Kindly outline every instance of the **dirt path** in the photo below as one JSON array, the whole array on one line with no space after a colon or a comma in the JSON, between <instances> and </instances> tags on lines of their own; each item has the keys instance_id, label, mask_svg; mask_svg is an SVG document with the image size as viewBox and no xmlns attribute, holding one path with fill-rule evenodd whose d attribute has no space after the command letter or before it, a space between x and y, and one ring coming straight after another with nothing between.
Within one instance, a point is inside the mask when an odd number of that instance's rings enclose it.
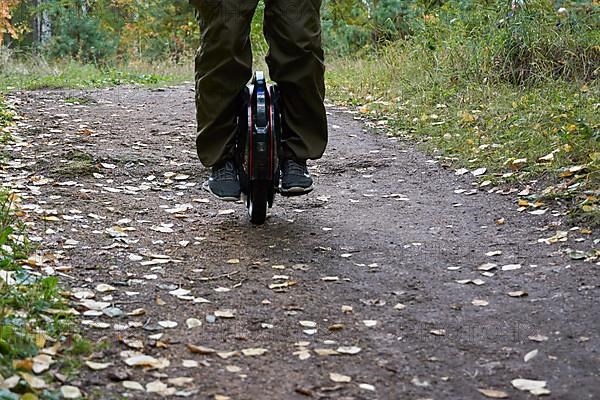
<instances>
[{"instance_id":1,"label":"dirt path","mask_svg":"<svg viewBox=\"0 0 600 400\"><path fill-rule=\"evenodd\" d=\"M34 240L41 240L40 254L45 253L44 272L64 274L62 280L79 299L94 295L94 301L74 299L86 335L103 344L90 361L113 364L84 366L72 383L93 399L156 398L169 395L203 399L484 399L478 389L496 389L515 399L536 397L511 385L511 380L522 378L546 381L552 399L600 398L600 327L598 263L568 258L566 248L590 249L597 234L566 227L550 211L541 217L518 212L513 197L477 189L470 174L458 176L415 150L409 143L368 133L352 111L330 106L331 141L325 158L310 165L319 185L312 195L296 199L278 199L266 226L250 227L242 204L219 203L200 191L200 183L207 175L194 154L193 93L190 86L160 90L121 88L93 91L44 91L21 93L21 141L12 147L13 186L21 189ZM549 244L537 242L560 231L567 232L567 240ZM128 366L125 361L154 367ZM135 352L154 357L140 359Z\"/></svg>"}]
</instances>

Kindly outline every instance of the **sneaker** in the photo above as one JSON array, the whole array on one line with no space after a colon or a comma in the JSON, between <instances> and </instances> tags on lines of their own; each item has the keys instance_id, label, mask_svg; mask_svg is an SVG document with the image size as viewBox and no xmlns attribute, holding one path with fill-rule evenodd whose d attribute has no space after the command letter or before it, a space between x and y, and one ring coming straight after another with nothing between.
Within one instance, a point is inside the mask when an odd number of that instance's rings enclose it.
<instances>
[{"instance_id":1,"label":"sneaker","mask_svg":"<svg viewBox=\"0 0 600 400\"><path fill-rule=\"evenodd\" d=\"M309 173L305 162L297 162L293 160L284 160L281 165L282 179L280 191L281 191L282 195L289 195L289 196L306 194L310 192L314 189L313 180Z\"/></svg>"},{"instance_id":2,"label":"sneaker","mask_svg":"<svg viewBox=\"0 0 600 400\"><path fill-rule=\"evenodd\" d=\"M218 165L212 167L211 175L208 180L203 183L203 189L211 193L220 200L229 201L236 201L240 199L240 184L237 171L235 164L232 160L228 160Z\"/></svg>"}]
</instances>

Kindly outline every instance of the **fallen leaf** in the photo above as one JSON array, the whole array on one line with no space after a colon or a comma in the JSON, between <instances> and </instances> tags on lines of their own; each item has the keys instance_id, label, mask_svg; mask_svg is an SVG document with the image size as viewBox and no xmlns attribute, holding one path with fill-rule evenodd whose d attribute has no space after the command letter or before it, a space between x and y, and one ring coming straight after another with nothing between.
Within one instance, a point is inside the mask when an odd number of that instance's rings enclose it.
<instances>
[{"instance_id":1,"label":"fallen leaf","mask_svg":"<svg viewBox=\"0 0 600 400\"><path fill-rule=\"evenodd\" d=\"M42 379L33 375L26 373L20 373L21 377L25 380L30 387L37 390L46 389L49 385Z\"/></svg>"},{"instance_id":2,"label":"fallen leaf","mask_svg":"<svg viewBox=\"0 0 600 400\"><path fill-rule=\"evenodd\" d=\"M39 374L48 370L53 363L55 362L52 358L52 357L46 354L40 354L32 358L33 364L31 369L35 374Z\"/></svg>"},{"instance_id":3,"label":"fallen leaf","mask_svg":"<svg viewBox=\"0 0 600 400\"><path fill-rule=\"evenodd\" d=\"M197 361L193 360L184 359L183 361L182 359L182 366L185 368L195 368L199 366L199 364Z\"/></svg>"},{"instance_id":4,"label":"fallen leaf","mask_svg":"<svg viewBox=\"0 0 600 400\"><path fill-rule=\"evenodd\" d=\"M524 362L528 362L529 361L538 355L538 349L535 349L527 353L524 357Z\"/></svg>"},{"instance_id":5,"label":"fallen leaf","mask_svg":"<svg viewBox=\"0 0 600 400\"><path fill-rule=\"evenodd\" d=\"M173 395L177 389L168 387L166 384L158 380L154 380L156 381L151 382L146 385L146 392L149 393L155 393L160 395L164 397Z\"/></svg>"},{"instance_id":6,"label":"fallen leaf","mask_svg":"<svg viewBox=\"0 0 600 400\"><path fill-rule=\"evenodd\" d=\"M184 386L186 385L194 382L194 378L188 377L178 377L174 378L168 378L167 381L170 384L177 386Z\"/></svg>"},{"instance_id":7,"label":"fallen leaf","mask_svg":"<svg viewBox=\"0 0 600 400\"><path fill-rule=\"evenodd\" d=\"M487 172L487 168L483 167L481 168L479 168L472 171L471 172L472 175L477 177L483 175Z\"/></svg>"},{"instance_id":8,"label":"fallen leaf","mask_svg":"<svg viewBox=\"0 0 600 400\"><path fill-rule=\"evenodd\" d=\"M188 344L187 346L189 350L193 353L205 355L213 354L216 353L216 350L207 347L194 345L192 344Z\"/></svg>"},{"instance_id":9,"label":"fallen leaf","mask_svg":"<svg viewBox=\"0 0 600 400\"><path fill-rule=\"evenodd\" d=\"M550 394L550 391L546 387L547 384L546 381L535 380L525 379L515 379L510 382L514 387L522 391L528 391L532 394L537 396Z\"/></svg>"},{"instance_id":10,"label":"fallen leaf","mask_svg":"<svg viewBox=\"0 0 600 400\"><path fill-rule=\"evenodd\" d=\"M145 391L145 388L139 382L133 381L129 381L127 380L122 382L122 386L127 389L132 390Z\"/></svg>"},{"instance_id":11,"label":"fallen leaf","mask_svg":"<svg viewBox=\"0 0 600 400\"><path fill-rule=\"evenodd\" d=\"M235 356L239 356L241 354L237 351L227 351L225 352L216 352L217 356L223 359L227 359Z\"/></svg>"},{"instance_id":12,"label":"fallen leaf","mask_svg":"<svg viewBox=\"0 0 600 400\"><path fill-rule=\"evenodd\" d=\"M363 390L371 391L375 391L376 390L375 386L374 386L370 384L365 383L361 383L360 385L359 383L359 388Z\"/></svg>"},{"instance_id":13,"label":"fallen leaf","mask_svg":"<svg viewBox=\"0 0 600 400\"><path fill-rule=\"evenodd\" d=\"M348 383L352 381L352 377L337 373L330 373L329 376L330 380L337 383Z\"/></svg>"},{"instance_id":14,"label":"fallen leaf","mask_svg":"<svg viewBox=\"0 0 600 400\"><path fill-rule=\"evenodd\" d=\"M234 312L233 310L225 309L223 310L217 310L214 312L214 316L219 318L223 318L228 319L235 318Z\"/></svg>"},{"instance_id":15,"label":"fallen leaf","mask_svg":"<svg viewBox=\"0 0 600 400\"><path fill-rule=\"evenodd\" d=\"M489 398L500 399L505 399L509 397L507 393L503 391L492 389L477 389L480 393Z\"/></svg>"},{"instance_id":16,"label":"fallen leaf","mask_svg":"<svg viewBox=\"0 0 600 400\"><path fill-rule=\"evenodd\" d=\"M158 325L164 328L169 329L174 328L178 326L178 323L174 321L166 320L164 321L158 321Z\"/></svg>"},{"instance_id":17,"label":"fallen leaf","mask_svg":"<svg viewBox=\"0 0 600 400\"><path fill-rule=\"evenodd\" d=\"M337 350L330 349L314 349L315 353L320 356L333 356L341 354L336 351Z\"/></svg>"},{"instance_id":18,"label":"fallen leaf","mask_svg":"<svg viewBox=\"0 0 600 400\"><path fill-rule=\"evenodd\" d=\"M524 297L528 296L528 293L524 291L511 291L513 292L508 292L508 295L511 297Z\"/></svg>"},{"instance_id":19,"label":"fallen leaf","mask_svg":"<svg viewBox=\"0 0 600 400\"><path fill-rule=\"evenodd\" d=\"M529 339L536 342L543 342L548 340L549 338L546 336L539 334L534 335L528 336L528 340Z\"/></svg>"},{"instance_id":20,"label":"fallen leaf","mask_svg":"<svg viewBox=\"0 0 600 400\"><path fill-rule=\"evenodd\" d=\"M99 284L96 286L96 290L100 292L111 292L116 290L116 288L110 285L106 284Z\"/></svg>"},{"instance_id":21,"label":"fallen leaf","mask_svg":"<svg viewBox=\"0 0 600 400\"><path fill-rule=\"evenodd\" d=\"M101 370L107 369L109 367L113 365L111 362L102 363L90 361L89 360L85 362L86 366L92 370L96 371Z\"/></svg>"},{"instance_id":22,"label":"fallen leaf","mask_svg":"<svg viewBox=\"0 0 600 400\"><path fill-rule=\"evenodd\" d=\"M336 349L337 353L351 355L355 355L361 352L362 348L355 346L341 346Z\"/></svg>"},{"instance_id":23,"label":"fallen leaf","mask_svg":"<svg viewBox=\"0 0 600 400\"><path fill-rule=\"evenodd\" d=\"M128 366L151 367L149 368L161 369L166 367L170 364L168 360L163 358L159 359L154 358L154 357L142 354L138 354L128 358L124 361Z\"/></svg>"},{"instance_id":24,"label":"fallen leaf","mask_svg":"<svg viewBox=\"0 0 600 400\"><path fill-rule=\"evenodd\" d=\"M82 397L82 394L78 387L67 385L60 387L60 390L61 394L64 399L78 399Z\"/></svg>"},{"instance_id":25,"label":"fallen leaf","mask_svg":"<svg viewBox=\"0 0 600 400\"><path fill-rule=\"evenodd\" d=\"M186 320L186 324L189 330L197 327L199 327L203 324L202 323L199 319L193 318L189 318Z\"/></svg>"},{"instance_id":26,"label":"fallen leaf","mask_svg":"<svg viewBox=\"0 0 600 400\"><path fill-rule=\"evenodd\" d=\"M264 354L268 352L268 350L263 348L248 348L246 349L242 349L241 351L244 356L259 356Z\"/></svg>"}]
</instances>

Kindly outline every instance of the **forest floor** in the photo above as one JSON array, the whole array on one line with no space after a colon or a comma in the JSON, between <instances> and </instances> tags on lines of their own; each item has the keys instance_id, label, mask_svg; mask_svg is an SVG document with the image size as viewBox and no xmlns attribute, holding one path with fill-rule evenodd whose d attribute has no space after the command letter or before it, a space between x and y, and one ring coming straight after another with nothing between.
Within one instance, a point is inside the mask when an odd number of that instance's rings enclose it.
<instances>
[{"instance_id":1,"label":"forest floor","mask_svg":"<svg viewBox=\"0 0 600 400\"><path fill-rule=\"evenodd\" d=\"M22 118L12 151L13 186L21 190L32 239L39 241L38 262L43 272L59 274L64 285L70 289L83 333L99 346L68 381L91 399L186 397L198 399L436 399L532 398L542 394L558 399L591 399L600 397L600 333L598 264L584 255L598 238L597 232L566 225L557 211L538 215L518 211L515 188L503 187L490 193L472 184L474 176L446 169L406 141L369 131L354 110L329 105L330 143L324 158L309 164L318 186L311 195L290 199L278 198L265 226L251 226L242 203L221 203L200 189L209 172L195 156L193 88L189 85L164 89L123 88L16 92Z\"/></svg>"}]
</instances>

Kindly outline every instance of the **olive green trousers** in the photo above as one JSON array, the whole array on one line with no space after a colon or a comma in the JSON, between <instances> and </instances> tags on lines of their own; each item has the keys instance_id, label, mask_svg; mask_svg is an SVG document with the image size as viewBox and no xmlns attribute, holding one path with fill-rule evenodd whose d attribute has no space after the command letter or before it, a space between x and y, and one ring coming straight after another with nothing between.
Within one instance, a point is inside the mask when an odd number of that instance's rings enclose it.
<instances>
[{"instance_id":1,"label":"olive green trousers","mask_svg":"<svg viewBox=\"0 0 600 400\"><path fill-rule=\"evenodd\" d=\"M282 98L281 110L283 118L284 157L296 160L316 159L321 157L327 144L327 127L326 114L323 102L325 93L323 52L321 44L320 0L265 0L264 34L269 46L269 52L266 58L270 78L278 84ZM213 166L233 156L237 127L236 118L239 111L239 95L252 76L252 50L249 36L252 18L259 0L189 0L196 9L201 31L201 42L195 58L196 106L198 128L196 144L199 158L205 166Z\"/></svg>"}]
</instances>

